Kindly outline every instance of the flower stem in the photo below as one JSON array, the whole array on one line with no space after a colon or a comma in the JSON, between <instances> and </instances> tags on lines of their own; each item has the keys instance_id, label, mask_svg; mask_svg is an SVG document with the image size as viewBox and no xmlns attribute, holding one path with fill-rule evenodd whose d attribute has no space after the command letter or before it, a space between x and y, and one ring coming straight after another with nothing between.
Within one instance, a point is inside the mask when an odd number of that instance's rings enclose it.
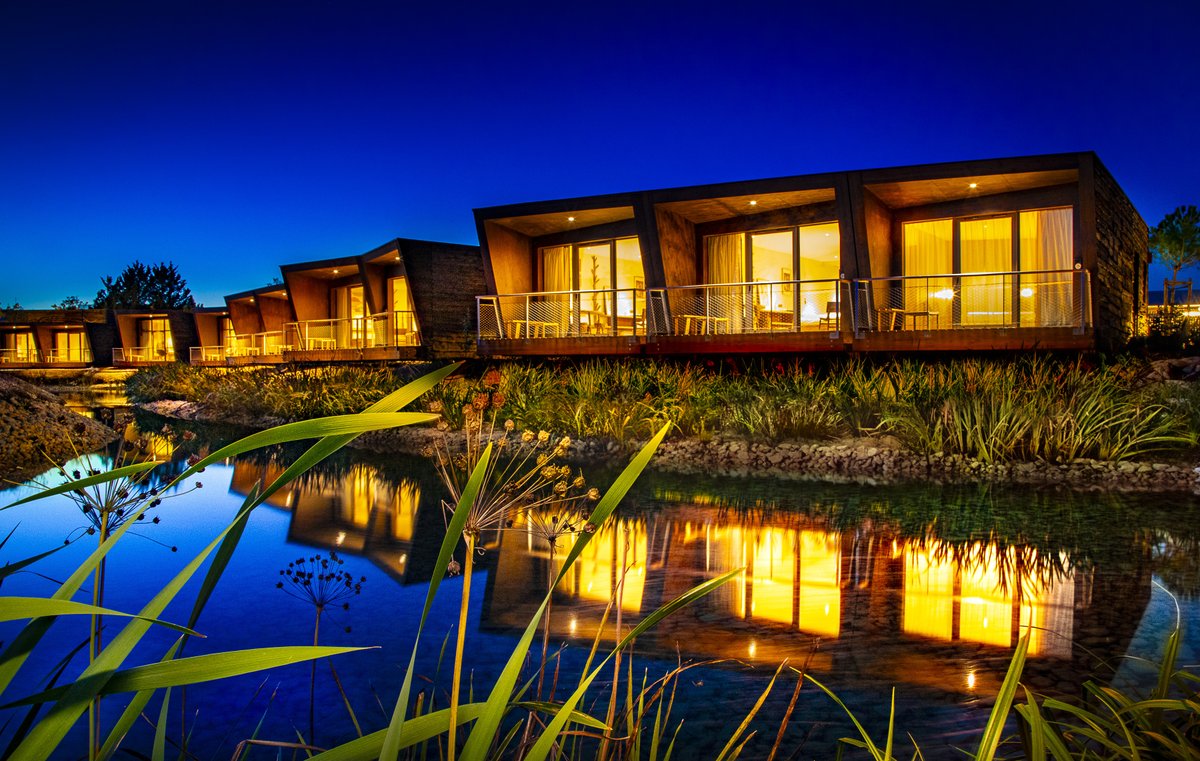
<instances>
[{"instance_id":1,"label":"flower stem","mask_svg":"<svg viewBox=\"0 0 1200 761\"><path fill-rule=\"evenodd\" d=\"M465 532L466 554L463 570L463 585L456 644L454 669L452 675L452 682L448 737L448 761L454 761L456 754L456 733L460 691L460 678L462 671L462 661L469 604L469 598L475 542L474 534Z\"/></svg>"}]
</instances>

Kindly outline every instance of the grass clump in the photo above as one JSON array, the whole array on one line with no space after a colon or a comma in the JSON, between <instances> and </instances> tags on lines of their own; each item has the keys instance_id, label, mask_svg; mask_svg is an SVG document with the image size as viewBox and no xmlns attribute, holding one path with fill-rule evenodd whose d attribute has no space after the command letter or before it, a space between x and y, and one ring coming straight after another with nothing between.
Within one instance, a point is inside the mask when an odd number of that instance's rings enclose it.
<instances>
[{"instance_id":1,"label":"grass clump","mask_svg":"<svg viewBox=\"0 0 1200 761\"><path fill-rule=\"evenodd\" d=\"M1068 462L1082 458L1121 460L1194 446L1200 427L1200 393L1187 388L1143 383L1137 368L1130 361L1096 367L1039 357L937 361L848 359L823 362L753 360L746 364L597 359L573 364L510 362L445 381L427 397L426 409L439 411L455 429L464 426L463 411L477 395L495 387L504 396L506 413L519 427L629 443L648 439L668 420L673 421L672 435L704 439L720 433L768 443L889 435L917 454L961 455L989 463L1029 461ZM194 368L178 365L142 371L129 380L129 396L135 401L185 399L204 403L214 413L298 419L345 413L362 407L403 384L415 374L415 366L297 368L237 370Z\"/></svg>"}]
</instances>

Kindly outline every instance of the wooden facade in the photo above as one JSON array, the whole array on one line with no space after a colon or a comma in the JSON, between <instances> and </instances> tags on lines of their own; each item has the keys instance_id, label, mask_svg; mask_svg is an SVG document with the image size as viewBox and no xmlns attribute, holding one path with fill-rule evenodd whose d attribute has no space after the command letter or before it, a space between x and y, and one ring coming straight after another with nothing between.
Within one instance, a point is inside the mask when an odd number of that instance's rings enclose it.
<instances>
[{"instance_id":1,"label":"wooden facade","mask_svg":"<svg viewBox=\"0 0 1200 761\"><path fill-rule=\"evenodd\" d=\"M1084 152L806 175L498 206L474 210L480 247L398 237L362 254L282 265L282 282L226 296L224 307L178 312L122 310L45 310L0 314L0 368L60 364L134 366L173 361L225 366L287 362L315 363L507 356L675 356L796 353L1082 350L1117 350L1145 328L1149 255L1146 224L1096 155Z\"/></svg>"},{"instance_id":2,"label":"wooden facade","mask_svg":"<svg viewBox=\"0 0 1200 761\"><path fill-rule=\"evenodd\" d=\"M520 204L475 210L488 290L478 298L480 353L490 356L610 354L687 355L753 353L1074 349L1114 349L1123 346L1144 321L1149 256L1146 225L1094 153L1087 152L810 175ZM596 257L583 254L613 241L636 247L641 258L639 277L621 282L602 261L598 288Z\"/></svg>"}]
</instances>

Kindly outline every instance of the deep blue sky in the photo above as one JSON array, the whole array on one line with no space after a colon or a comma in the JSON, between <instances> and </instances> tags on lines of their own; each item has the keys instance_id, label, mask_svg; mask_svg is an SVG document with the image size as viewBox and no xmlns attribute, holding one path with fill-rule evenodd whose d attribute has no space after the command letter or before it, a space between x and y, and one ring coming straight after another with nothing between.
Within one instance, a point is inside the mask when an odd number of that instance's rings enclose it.
<instances>
[{"instance_id":1,"label":"deep blue sky","mask_svg":"<svg viewBox=\"0 0 1200 761\"><path fill-rule=\"evenodd\" d=\"M1096 150L1151 225L1180 203L1200 204L1199 2L1137 3L938 3L916 8L904 3L706 2L504 3L310 1L156 2L0 0L0 260L0 302L40 308L71 294L93 299L102 275L117 273L132 260L177 262L200 302L220 305L223 295L270 282L281 263L361 253L397 235L475 243L472 207L606 192L836 170L1077 150Z\"/></svg>"}]
</instances>

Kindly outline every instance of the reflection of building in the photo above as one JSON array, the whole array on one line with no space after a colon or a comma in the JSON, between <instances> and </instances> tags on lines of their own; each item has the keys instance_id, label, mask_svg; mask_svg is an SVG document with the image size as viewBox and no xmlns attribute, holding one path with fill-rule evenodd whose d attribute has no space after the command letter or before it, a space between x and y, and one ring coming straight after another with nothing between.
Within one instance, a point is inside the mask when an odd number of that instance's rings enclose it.
<instances>
[{"instance_id":1,"label":"reflection of building","mask_svg":"<svg viewBox=\"0 0 1200 761\"><path fill-rule=\"evenodd\" d=\"M343 553L365 556L396 579L406 581L428 578L442 533L435 530L425 546L414 547L419 525L430 523L434 529L445 529L440 521L422 520L422 487L412 479L393 481L383 478L372 466L359 464L336 476L317 475L305 477L273 495L266 503L292 512L288 540ZM284 466L274 463L263 465L246 461L236 461L230 491L245 495L260 480L267 484L284 472Z\"/></svg>"},{"instance_id":2,"label":"reflection of building","mask_svg":"<svg viewBox=\"0 0 1200 761\"><path fill-rule=\"evenodd\" d=\"M620 609L628 624L701 582L741 568L734 580L658 625L639 641L641 647L671 657L677 647L689 656L770 662L811 660L811 668L844 676L857 674L956 692L994 688L1003 677L1010 652L1023 632L1030 632L1028 681L1079 681L1097 668L1097 660L1122 654L1149 595L1149 570L1133 548L1134 572L1105 576L1102 569L1076 570L1067 554L1041 555L1027 547L906 537L884 524L832 527L826 519L784 513L743 515L699 506L675 506L644 518L615 520L596 534L583 556L556 591L550 628L558 639L590 641L623 568L627 568ZM503 535L494 572L489 579L483 625L500 629L525 625L548 582L548 547L525 529ZM1116 606L1129 613L1114 621L1110 616ZM614 640L611 616L604 638Z\"/></svg>"}]
</instances>

